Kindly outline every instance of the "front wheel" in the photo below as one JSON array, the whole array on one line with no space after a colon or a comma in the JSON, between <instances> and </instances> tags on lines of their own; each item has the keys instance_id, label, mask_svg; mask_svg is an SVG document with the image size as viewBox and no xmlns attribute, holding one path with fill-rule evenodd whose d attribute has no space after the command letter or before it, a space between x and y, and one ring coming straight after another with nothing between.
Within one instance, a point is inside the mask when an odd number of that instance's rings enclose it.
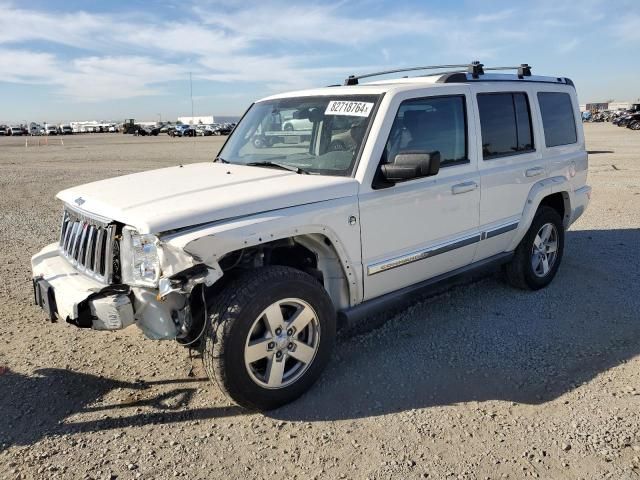
<instances>
[{"instance_id":1,"label":"front wheel","mask_svg":"<svg viewBox=\"0 0 640 480\"><path fill-rule=\"evenodd\" d=\"M328 361L335 341L336 313L330 298L320 283L308 274L289 267L271 266L246 272L233 280L213 298L212 304L208 306L210 322L204 344L203 359L206 371L229 398L246 409L270 410L291 402L307 391L320 375Z\"/></svg>"},{"instance_id":2,"label":"front wheel","mask_svg":"<svg viewBox=\"0 0 640 480\"><path fill-rule=\"evenodd\" d=\"M546 287L555 277L562 258L564 246L564 230L561 217L556 210L547 206L541 206L536 213L529 229L516 249L513 259L505 265L504 270L508 283L517 288L536 290Z\"/></svg>"}]
</instances>

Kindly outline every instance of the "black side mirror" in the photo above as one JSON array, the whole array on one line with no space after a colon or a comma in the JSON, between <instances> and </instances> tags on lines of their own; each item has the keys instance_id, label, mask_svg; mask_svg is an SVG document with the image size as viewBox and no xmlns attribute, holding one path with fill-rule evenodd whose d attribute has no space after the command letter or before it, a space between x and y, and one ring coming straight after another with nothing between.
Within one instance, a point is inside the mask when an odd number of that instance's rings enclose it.
<instances>
[{"instance_id":1,"label":"black side mirror","mask_svg":"<svg viewBox=\"0 0 640 480\"><path fill-rule=\"evenodd\" d=\"M408 151L397 154L394 160L394 163L381 165L381 172L386 181L393 182L400 182L422 177L432 176L438 173L440 166L440 153L437 151L429 153L421 151Z\"/></svg>"}]
</instances>

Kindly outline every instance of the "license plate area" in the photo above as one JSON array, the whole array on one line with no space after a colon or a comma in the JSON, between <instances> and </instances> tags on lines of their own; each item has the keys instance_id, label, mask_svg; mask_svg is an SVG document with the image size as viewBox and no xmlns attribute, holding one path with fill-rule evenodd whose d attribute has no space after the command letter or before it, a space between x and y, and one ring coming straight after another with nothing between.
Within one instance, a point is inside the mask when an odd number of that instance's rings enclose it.
<instances>
[{"instance_id":1,"label":"license plate area","mask_svg":"<svg viewBox=\"0 0 640 480\"><path fill-rule=\"evenodd\" d=\"M56 306L54 290L49 283L42 279L33 279L34 298L35 304L41 307L47 314L50 321L55 322L57 318L57 308Z\"/></svg>"}]
</instances>

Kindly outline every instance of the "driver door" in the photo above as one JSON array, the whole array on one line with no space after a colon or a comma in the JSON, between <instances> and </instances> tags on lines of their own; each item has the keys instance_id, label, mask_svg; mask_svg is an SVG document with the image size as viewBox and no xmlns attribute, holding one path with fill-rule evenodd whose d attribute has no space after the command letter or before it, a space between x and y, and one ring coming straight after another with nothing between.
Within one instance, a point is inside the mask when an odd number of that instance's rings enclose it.
<instances>
[{"instance_id":1,"label":"driver door","mask_svg":"<svg viewBox=\"0 0 640 480\"><path fill-rule=\"evenodd\" d=\"M371 189L360 193L360 211L365 300L405 287L467 265L472 262L480 238L479 227L480 181L477 169L476 142L469 142L469 138L475 138L476 130L474 119L467 117L473 112L466 93L405 99L399 104L380 163L392 163L396 154L409 151L440 152L441 166L437 175L388 185L380 182L379 171Z\"/></svg>"}]
</instances>

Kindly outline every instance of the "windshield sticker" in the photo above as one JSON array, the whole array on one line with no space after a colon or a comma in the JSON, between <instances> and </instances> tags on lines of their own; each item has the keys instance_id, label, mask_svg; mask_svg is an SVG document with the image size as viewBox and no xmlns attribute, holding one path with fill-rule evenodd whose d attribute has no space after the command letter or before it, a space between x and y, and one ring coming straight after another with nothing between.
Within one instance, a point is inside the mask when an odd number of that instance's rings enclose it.
<instances>
[{"instance_id":1,"label":"windshield sticker","mask_svg":"<svg viewBox=\"0 0 640 480\"><path fill-rule=\"evenodd\" d=\"M374 103L354 101L330 101L325 111L325 115L340 115L364 117L368 117L372 110Z\"/></svg>"}]
</instances>

